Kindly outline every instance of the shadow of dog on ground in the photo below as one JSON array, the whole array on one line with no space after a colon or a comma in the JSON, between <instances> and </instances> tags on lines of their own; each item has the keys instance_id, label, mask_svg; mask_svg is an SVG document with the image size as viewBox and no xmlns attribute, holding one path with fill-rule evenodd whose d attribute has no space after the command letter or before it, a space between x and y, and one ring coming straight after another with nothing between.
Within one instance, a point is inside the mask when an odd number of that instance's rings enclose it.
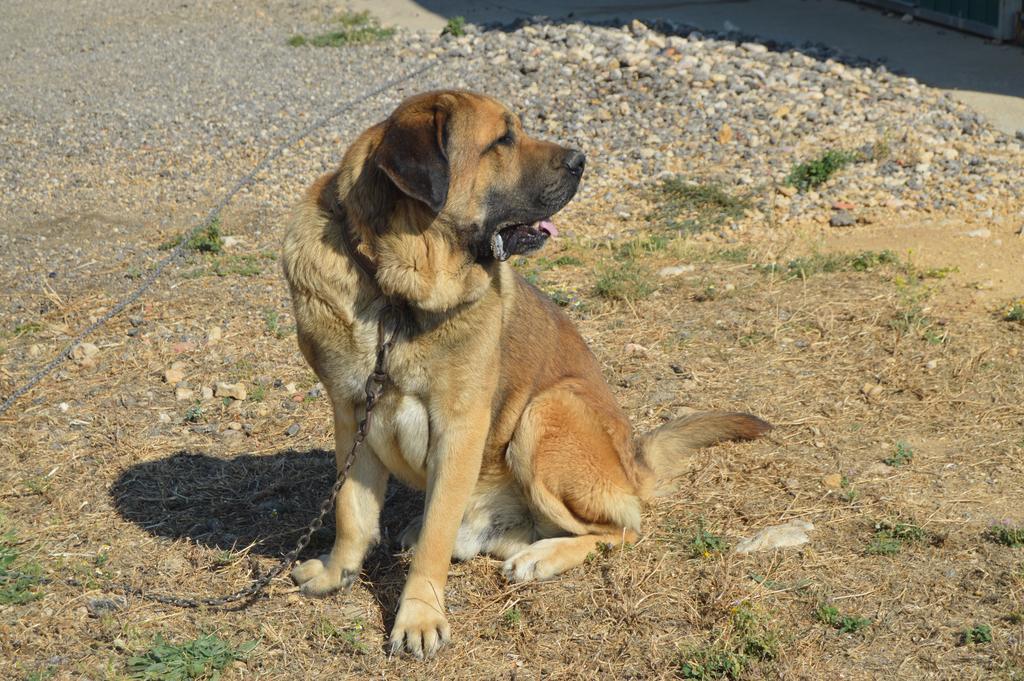
<instances>
[{"instance_id":1,"label":"shadow of dog on ground","mask_svg":"<svg viewBox=\"0 0 1024 681\"><path fill-rule=\"evenodd\" d=\"M278 559L291 550L319 509L335 480L334 452L316 449L305 451L286 450L273 454L221 458L203 453L180 451L168 457L139 463L125 470L109 488L115 510L124 518L157 537L191 542L220 551L240 550L251 545L250 554ZM390 482L382 524L382 543L368 556L363 568L371 584L393 582L400 587L402 566L391 549L391 539L397 536L408 520L422 512L422 494ZM330 550L335 536L334 515L331 511L300 559L314 557ZM398 597L372 590L387 612L389 603Z\"/></svg>"}]
</instances>

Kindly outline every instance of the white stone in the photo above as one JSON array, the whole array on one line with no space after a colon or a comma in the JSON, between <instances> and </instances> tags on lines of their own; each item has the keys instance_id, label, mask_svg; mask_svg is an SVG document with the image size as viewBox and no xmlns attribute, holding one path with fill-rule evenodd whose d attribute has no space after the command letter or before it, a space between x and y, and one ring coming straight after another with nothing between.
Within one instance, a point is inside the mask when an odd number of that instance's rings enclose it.
<instances>
[{"instance_id":1,"label":"white stone","mask_svg":"<svg viewBox=\"0 0 1024 681\"><path fill-rule=\"evenodd\" d=\"M229 397L238 400L245 400L247 396L246 387L241 383L232 384L224 382L218 382L215 386L215 395L218 397Z\"/></svg>"},{"instance_id":2,"label":"white stone","mask_svg":"<svg viewBox=\"0 0 1024 681\"><path fill-rule=\"evenodd\" d=\"M82 342L75 346L71 352L71 357L74 362L81 366L93 366L95 363L94 357L98 354L99 350L97 346L88 342Z\"/></svg>"},{"instance_id":3,"label":"white stone","mask_svg":"<svg viewBox=\"0 0 1024 681\"><path fill-rule=\"evenodd\" d=\"M648 353L648 349L641 345L634 343L626 343L623 348L624 353L627 357L632 356L645 357Z\"/></svg>"},{"instance_id":4,"label":"white stone","mask_svg":"<svg viewBox=\"0 0 1024 681\"><path fill-rule=\"evenodd\" d=\"M695 266L691 264L685 265L669 266L661 268L658 272L658 276L663 277L674 277L688 272L692 272L695 270Z\"/></svg>"},{"instance_id":5,"label":"white stone","mask_svg":"<svg viewBox=\"0 0 1024 681\"><path fill-rule=\"evenodd\" d=\"M175 362L169 368L164 371L164 381L171 385L175 385L184 379L184 365L180 362Z\"/></svg>"},{"instance_id":6,"label":"white stone","mask_svg":"<svg viewBox=\"0 0 1024 681\"><path fill-rule=\"evenodd\" d=\"M815 529L813 524L803 520L795 519L781 525L771 526L763 529L750 538L742 540L736 545L735 552L739 554L743 554L780 548L786 548L799 546L808 543L810 539L807 533Z\"/></svg>"}]
</instances>

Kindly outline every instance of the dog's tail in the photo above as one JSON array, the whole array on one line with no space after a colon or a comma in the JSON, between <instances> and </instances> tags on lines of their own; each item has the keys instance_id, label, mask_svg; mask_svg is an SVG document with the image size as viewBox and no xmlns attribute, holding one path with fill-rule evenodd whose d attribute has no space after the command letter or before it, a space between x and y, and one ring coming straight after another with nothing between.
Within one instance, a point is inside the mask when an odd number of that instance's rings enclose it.
<instances>
[{"instance_id":1,"label":"dog's tail","mask_svg":"<svg viewBox=\"0 0 1024 681\"><path fill-rule=\"evenodd\" d=\"M723 441L755 439L771 430L774 426L759 418L749 414L737 412L697 412L669 422L639 437L637 443L639 456L653 473L654 484L668 480L683 472L687 466L688 453Z\"/></svg>"}]
</instances>

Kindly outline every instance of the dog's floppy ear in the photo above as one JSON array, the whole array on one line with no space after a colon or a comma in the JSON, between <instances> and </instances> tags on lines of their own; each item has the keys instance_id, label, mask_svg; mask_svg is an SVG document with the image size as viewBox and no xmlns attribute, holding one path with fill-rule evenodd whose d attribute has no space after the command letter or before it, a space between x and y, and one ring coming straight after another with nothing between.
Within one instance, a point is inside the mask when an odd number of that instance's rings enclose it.
<instances>
[{"instance_id":1,"label":"dog's floppy ear","mask_svg":"<svg viewBox=\"0 0 1024 681\"><path fill-rule=\"evenodd\" d=\"M448 112L436 104L435 106L413 111L404 111L387 121L382 138L375 155L376 163L402 192L424 203L436 213L442 209L447 199L449 183L449 164L445 147Z\"/></svg>"}]
</instances>

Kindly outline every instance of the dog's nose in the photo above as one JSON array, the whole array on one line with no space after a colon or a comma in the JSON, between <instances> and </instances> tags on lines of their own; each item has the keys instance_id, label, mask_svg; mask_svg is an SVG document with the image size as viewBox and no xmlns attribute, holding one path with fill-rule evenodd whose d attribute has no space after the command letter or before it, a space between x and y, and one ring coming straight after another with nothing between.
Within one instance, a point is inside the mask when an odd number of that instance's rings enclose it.
<instances>
[{"instance_id":1,"label":"dog's nose","mask_svg":"<svg viewBox=\"0 0 1024 681\"><path fill-rule=\"evenodd\" d=\"M563 161L565 167L572 176L579 177L582 175L585 167L586 159L585 154L579 150L571 149L566 154Z\"/></svg>"}]
</instances>

